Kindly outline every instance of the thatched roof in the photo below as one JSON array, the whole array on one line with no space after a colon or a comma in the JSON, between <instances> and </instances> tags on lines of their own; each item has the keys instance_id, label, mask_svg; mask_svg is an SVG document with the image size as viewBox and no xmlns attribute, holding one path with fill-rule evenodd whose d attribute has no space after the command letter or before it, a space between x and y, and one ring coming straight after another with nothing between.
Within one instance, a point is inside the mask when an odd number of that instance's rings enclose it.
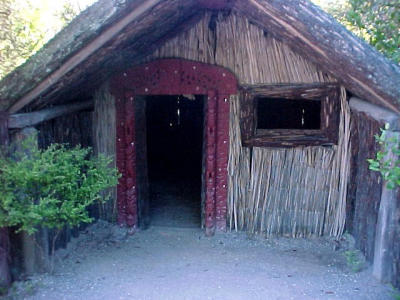
<instances>
[{"instance_id":1,"label":"thatched roof","mask_svg":"<svg viewBox=\"0 0 400 300\"><path fill-rule=\"evenodd\" d=\"M127 63L134 64L147 55L166 40L188 27L202 17L206 10L213 9L228 11L233 10L287 44L296 52L306 57L324 71L333 75L352 93L371 102L400 112L400 67L387 59L370 46L356 37L319 8L306 0L136 0L100 0L81 14L58 34L35 55L0 82L0 110L6 110L12 113L19 111L25 107L36 108L55 102L65 102L78 97L82 99L89 97L97 86L112 74L127 67Z\"/></svg>"}]
</instances>

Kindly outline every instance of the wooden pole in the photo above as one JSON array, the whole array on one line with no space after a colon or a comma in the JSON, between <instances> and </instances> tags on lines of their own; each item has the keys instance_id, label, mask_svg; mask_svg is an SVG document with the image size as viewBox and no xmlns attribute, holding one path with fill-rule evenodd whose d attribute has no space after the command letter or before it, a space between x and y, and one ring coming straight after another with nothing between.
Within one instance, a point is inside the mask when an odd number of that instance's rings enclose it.
<instances>
[{"instance_id":1,"label":"wooden pole","mask_svg":"<svg viewBox=\"0 0 400 300\"><path fill-rule=\"evenodd\" d=\"M22 244L23 262L24 272L29 275L31 275L39 271L48 271L49 267L48 252L48 234L46 228L39 228L39 232L31 235L25 232L21 233ZM27 149L22 146L24 141L32 137L33 143L28 146L33 147L38 147L37 140L37 135L38 131L32 127L27 127L13 134L11 140L12 144L16 151L23 151L29 155L31 148Z\"/></svg>"},{"instance_id":2,"label":"wooden pole","mask_svg":"<svg viewBox=\"0 0 400 300\"><path fill-rule=\"evenodd\" d=\"M56 106L38 111L27 113L15 114L9 115L8 124L8 128L13 129L18 129L26 127L34 126L42 122L53 119L60 116L70 113L86 109L89 109L93 107L93 101L84 101L86 102L72 103L72 104Z\"/></svg>"},{"instance_id":3,"label":"wooden pole","mask_svg":"<svg viewBox=\"0 0 400 300\"><path fill-rule=\"evenodd\" d=\"M385 183L382 188L381 200L379 208L377 225L376 226L376 232L373 267L373 275L382 282L390 282L394 274L393 265L393 241L395 237L395 231L397 226L397 219L396 215L398 207L398 202L399 188L395 189L387 189L387 183ZM400 136L400 132L387 131L387 138L389 139L393 138L399 140ZM385 158L394 161L399 160L399 157L389 150L389 151Z\"/></svg>"},{"instance_id":4,"label":"wooden pole","mask_svg":"<svg viewBox=\"0 0 400 300\"><path fill-rule=\"evenodd\" d=\"M8 228L0 228L0 288L8 287L11 282L11 278L9 268L9 243ZM8 129L8 114L4 112L0 112L0 147L7 146L9 142Z\"/></svg>"}]
</instances>

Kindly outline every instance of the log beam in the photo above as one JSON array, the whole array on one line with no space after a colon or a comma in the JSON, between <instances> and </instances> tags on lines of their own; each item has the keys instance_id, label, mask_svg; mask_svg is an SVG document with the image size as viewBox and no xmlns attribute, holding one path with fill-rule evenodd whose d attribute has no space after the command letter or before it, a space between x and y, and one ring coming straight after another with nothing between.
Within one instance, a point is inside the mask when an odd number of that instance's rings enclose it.
<instances>
[{"instance_id":1,"label":"log beam","mask_svg":"<svg viewBox=\"0 0 400 300\"><path fill-rule=\"evenodd\" d=\"M326 72L333 74L346 88L354 94L378 105L384 106L396 112L400 113L400 67L386 58L369 45L347 30L331 16L309 1L301 0L276 0L272 1L262 0L244 0L235 2L234 7L237 12L245 16L279 40L283 41L298 53L309 59Z\"/></svg>"},{"instance_id":2,"label":"log beam","mask_svg":"<svg viewBox=\"0 0 400 300\"><path fill-rule=\"evenodd\" d=\"M377 121L381 123L389 123L390 129L396 131L400 130L400 115L396 114L389 110L375 105L358 98L352 96L349 103L351 110L359 113L363 113Z\"/></svg>"},{"instance_id":3,"label":"log beam","mask_svg":"<svg viewBox=\"0 0 400 300\"><path fill-rule=\"evenodd\" d=\"M42 122L70 113L86 109L89 109L93 107L93 101L87 101L65 105L56 106L38 111L34 112L17 114L9 115L8 122L8 129L19 129L27 127L34 126Z\"/></svg>"}]
</instances>

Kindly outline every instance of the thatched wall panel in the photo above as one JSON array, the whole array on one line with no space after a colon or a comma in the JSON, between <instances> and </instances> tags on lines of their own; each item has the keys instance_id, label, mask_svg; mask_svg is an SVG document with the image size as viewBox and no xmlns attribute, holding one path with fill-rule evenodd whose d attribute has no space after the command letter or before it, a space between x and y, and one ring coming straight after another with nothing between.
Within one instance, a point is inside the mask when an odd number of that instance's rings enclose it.
<instances>
[{"instance_id":1,"label":"thatched wall panel","mask_svg":"<svg viewBox=\"0 0 400 300\"><path fill-rule=\"evenodd\" d=\"M209 12L194 26L187 31L169 40L145 60L147 61L162 58L181 58L213 64L225 67L232 71L237 77L241 84L268 83L298 83L331 82L336 80L317 69L317 67L306 59L296 54L284 44L271 37L268 33L253 25L245 18L233 13L226 15L221 13L217 14Z\"/></svg>"},{"instance_id":2,"label":"thatched wall panel","mask_svg":"<svg viewBox=\"0 0 400 300\"><path fill-rule=\"evenodd\" d=\"M330 148L324 147L313 147L286 149L262 148L243 148L240 142L240 135L239 116L240 104L237 97L231 97L231 148L229 168L230 181L228 197L230 228L238 230L246 229L251 232L262 232L268 236L281 235L296 237L302 236L321 235L325 234L335 236L342 234L344 229L347 181L349 170L349 131L350 127L349 110L344 89L342 89L341 102L342 106L339 139L339 144Z\"/></svg>"}]
</instances>

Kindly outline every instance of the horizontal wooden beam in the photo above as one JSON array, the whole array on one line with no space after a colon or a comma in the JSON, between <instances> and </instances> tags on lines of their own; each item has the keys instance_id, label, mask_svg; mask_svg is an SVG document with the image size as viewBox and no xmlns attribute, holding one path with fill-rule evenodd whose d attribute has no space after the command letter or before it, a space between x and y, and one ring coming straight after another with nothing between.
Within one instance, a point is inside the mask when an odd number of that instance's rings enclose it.
<instances>
[{"instance_id":1,"label":"horizontal wooden beam","mask_svg":"<svg viewBox=\"0 0 400 300\"><path fill-rule=\"evenodd\" d=\"M264 85L260 84L252 85L242 85L241 89L249 93L254 97L277 98L292 99L296 99L321 100L325 96L329 95L340 87L336 84L316 83L309 84L284 84Z\"/></svg>"},{"instance_id":2,"label":"horizontal wooden beam","mask_svg":"<svg viewBox=\"0 0 400 300\"><path fill-rule=\"evenodd\" d=\"M351 97L349 102L351 110L356 112L363 113L376 120L382 123L388 123L391 131L400 131L400 115L382 107L378 106L355 97Z\"/></svg>"},{"instance_id":3,"label":"horizontal wooden beam","mask_svg":"<svg viewBox=\"0 0 400 300\"><path fill-rule=\"evenodd\" d=\"M8 124L8 129L17 129L36 125L42 122L70 113L86 109L89 109L93 107L93 101L87 101L65 105L56 106L38 111L27 113L9 115Z\"/></svg>"}]
</instances>

